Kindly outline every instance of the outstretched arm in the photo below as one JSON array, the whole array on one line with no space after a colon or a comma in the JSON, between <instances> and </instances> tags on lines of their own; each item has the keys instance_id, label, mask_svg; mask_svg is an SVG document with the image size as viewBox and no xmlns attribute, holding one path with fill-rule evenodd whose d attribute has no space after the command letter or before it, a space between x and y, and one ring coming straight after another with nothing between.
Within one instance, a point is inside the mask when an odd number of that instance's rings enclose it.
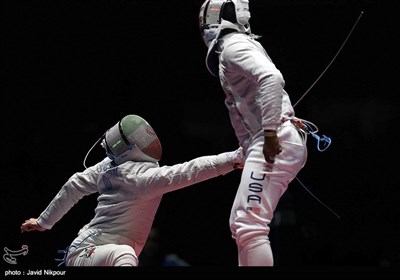
<instances>
[{"instance_id":1,"label":"outstretched arm","mask_svg":"<svg viewBox=\"0 0 400 280\"><path fill-rule=\"evenodd\" d=\"M99 173L96 170L101 163L101 162L96 165L87 169L83 172L78 172L71 176L67 182L66 182L46 208L38 217L27 220L22 224L21 228L22 232L27 231L37 230L41 231L50 229L84 196L97 192L96 179Z\"/></svg>"},{"instance_id":2,"label":"outstretched arm","mask_svg":"<svg viewBox=\"0 0 400 280\"><path fill-rule=\"evenodd\" d=\"M34 231L32 230L42 231L47 230L41 226L37 223L37 219L35 218L30 218L29 220L25 220L25 221L21 226L21 230L22 234L24 232Z\"/></svg>"},{"instance_id":3,"label":"outstretched arm","mask_svg":"<svg viewBox=\"0 0 400 280\"><path fill-rule=\"evenodd\" d=\"M160 195L180 189L226 174L236 169L242 169L244 164L243 161L243 150L241 147L234 151L226 152L215 155L201 156L188 161L170 166L165 165L158 168L149 168L139 176L139 181L137 174L127 174L127 180L135 181L136 185L145 186L146 194L142 194L148 199L151 199Z\"/></svg>"}]
</instances>

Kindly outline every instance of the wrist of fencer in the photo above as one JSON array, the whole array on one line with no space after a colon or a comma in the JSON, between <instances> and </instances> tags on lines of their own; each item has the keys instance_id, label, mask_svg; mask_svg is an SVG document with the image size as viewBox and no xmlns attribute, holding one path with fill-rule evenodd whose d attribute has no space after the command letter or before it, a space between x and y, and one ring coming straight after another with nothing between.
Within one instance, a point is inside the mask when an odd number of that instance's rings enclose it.
<instances>
[{"instance_id":1,"label":"wrist of fencer","mask_svg":"<svg viewBox=\"0 0 400 280\"><path fill-rule=\"evenodd\" d=\"M239 151L235 151L232 156L232 165L234 169L243 169L243 157L242 150L237 150Z\"/></svg>"},{"instance_id":2,"label":"wrist of fencer","mask_svg":"<svg viewBox=\"0 0 400 280\"><path fill-rule=\"evenodd\" d=\"M277 135L277 134L276 130L264 130L264 137L276 137Z\"/></svg>"}]
</instances>

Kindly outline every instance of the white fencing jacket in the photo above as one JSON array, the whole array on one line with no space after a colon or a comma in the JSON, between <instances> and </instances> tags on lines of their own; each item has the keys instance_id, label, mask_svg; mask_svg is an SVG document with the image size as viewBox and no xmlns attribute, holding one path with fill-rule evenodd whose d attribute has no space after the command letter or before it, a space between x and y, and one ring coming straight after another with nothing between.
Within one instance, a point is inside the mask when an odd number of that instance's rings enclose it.
<instances>
[{"instance_id":1,"label":"white fencing jacket","mask_svg":"<svg viewBox=\"0 0 400 280\"><path fill-rule=\"evenodd\" d=\"M113 237L111 241L117 244L122 243L131 245L139 256L148 236L156 213L162 198L163 194L183 188L220 175L224 175L233 170L233 162L234 152L228 152L217 155L200 157L180 164L160 167L158 163L129 161L115 167L111 166L111 160L107 158L82 172L75 173L69 179L38 218L38 225L50 230L82 197L98 192L99 196L94 218L82 228L94 228Z\"/></svg>"},{"instance_id":2,"label":"white fencing jacket","mask_svg":"<svg viewBox=\"0 0 400 280\"><path fill-rule=\"evenodd\" d=\"M225 103L229 111L230 119L235 132L241 146L246 147L253 136L267 129L276 130L282 123L282 118L288 119L294 115L294 111L287 93L284 89L285 82L281 73L276 67L267 53L260 43L251 35L239 32L234 32L226 35L219 39L219 44L217 52L219 53L219 76L222 87L226 95Z\"/></svg>"}]
</instances>

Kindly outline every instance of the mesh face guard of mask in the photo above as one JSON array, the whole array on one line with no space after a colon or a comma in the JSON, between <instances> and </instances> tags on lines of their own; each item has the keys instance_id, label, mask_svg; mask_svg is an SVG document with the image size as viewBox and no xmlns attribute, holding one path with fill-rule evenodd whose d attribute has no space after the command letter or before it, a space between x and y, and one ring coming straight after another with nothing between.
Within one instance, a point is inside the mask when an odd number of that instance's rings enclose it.
<instances>
[{"instance_id":1,"label":"mesh face guard of mask","mask_svg":"<svg viewBox=\"0 0 400 280\"><path fill-rule=\"evenodd\" d=\"M221 15L225 4L229 2L233 3L235 7L235 11L236 19L239 24L243 26L248 26L250 18L249 4L249 0L206 0L202 5L200 9L199 18L199 25L202 38L207 47L209 46L211 41L215 39L218 34L218 28L221 22Z\"/></svg>"}]
</instances>

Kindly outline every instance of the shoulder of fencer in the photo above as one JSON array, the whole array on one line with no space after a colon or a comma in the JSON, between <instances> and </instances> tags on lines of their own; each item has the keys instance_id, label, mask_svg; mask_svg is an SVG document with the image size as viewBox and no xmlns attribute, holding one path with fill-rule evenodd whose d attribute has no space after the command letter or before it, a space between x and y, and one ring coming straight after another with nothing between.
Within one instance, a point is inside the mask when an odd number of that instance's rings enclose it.
<instances>
[{"instance_id":1,"label":"shoulder of fencer","mask_svg":"<svg viewBox=\"0 0 400 280\"><path fill-rule=\"evenodd\" d=\"M75 174L89 174L94 173L99 174L104 170L106 166L110 165L112 161L107 157L100 161L95 164L88 167L84 170L82 172L78 172Z\"/></svg>"},{"instance_id":2,"label":"shoulder of fencer","mask_svg":"<svg viewBox=\"0 0 400 280\"><path fill-rule=\"evenodd\" d=\"M220 39L222 43L222 45L226 47L229 46L235 45L248 44L248 39L250 39L250 38L247 34L238 32L234 32L225 35Z\"/></svg>"},{"instance_id":3,"label":"shoulder of fencer","mask_svg":"<svg viewBox=\"0 0 400 280\"><path fill-rule=\"evenodd\" d=\"M234 34L229 34L224 36L221 40L221 46L220 44L221 54L224 55L232 55L239 52L243 52L258 51L261 46L259 42L256 41L248 35L243 33L232 33Z\"/></svg>"},{"instance_id":4,"label":"shoulder of fencer","mask_svg":"<svg viewBox=\"0 0 400 280\"><path fill-rule=\"evenodd\" d=\"M126 170L128 172L133 172L138 173L136 172L142 173L148 170L150 170L155 172L160 166L158 162L150 162L132 161L128 161L118 165L118 168L122 170Z\"/></svg>"},{"instance_id":5,"label":"shoulder of fencer","mask_svg":"<svg viewBox=\"0 0 400 280\"><path fill-rule=\"evenodd\" d=\"M159 169L159 162L145 162L131 161L127 161L116 166L113 161L107 158L100 162L92 168L100 175L105 173L109 174L113 174L119 176L128 176L132 178L150 170L154 173L158 167Z\"/></svg>"}]
</instances>

